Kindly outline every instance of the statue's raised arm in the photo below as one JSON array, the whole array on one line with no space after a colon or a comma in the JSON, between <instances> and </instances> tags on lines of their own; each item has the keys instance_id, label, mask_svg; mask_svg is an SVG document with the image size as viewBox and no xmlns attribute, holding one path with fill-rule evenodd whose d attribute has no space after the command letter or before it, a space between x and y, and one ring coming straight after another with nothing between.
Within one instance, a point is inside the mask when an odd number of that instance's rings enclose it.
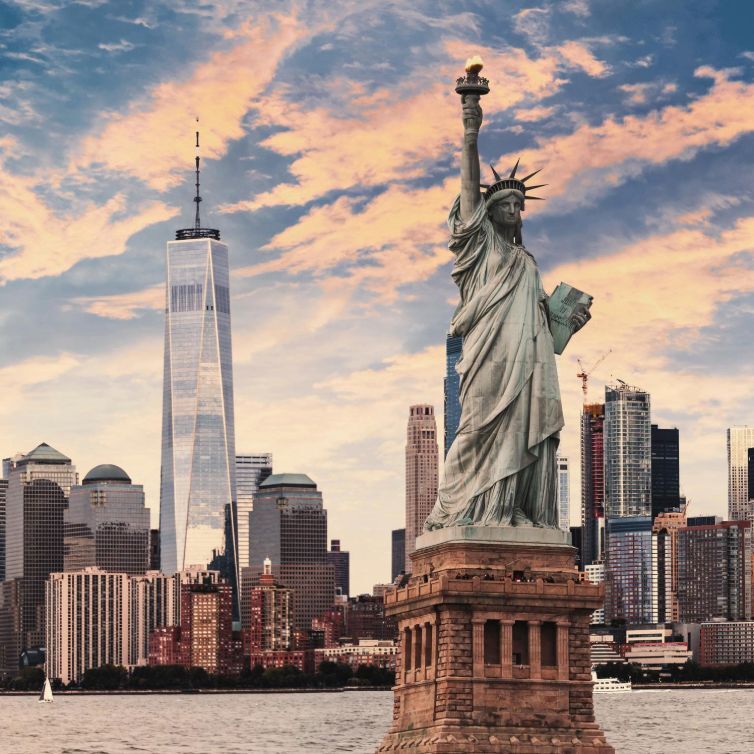
<instances>
[{"instance_id":1,"label":"statue's raised arm","mask_svg":"<svg viewBox=\"0 0 754 754\"><path fill-rule=\"evenodd\" d=\"M461 162L461 178L460 213L463 221L469 221L481 200L480 189L480 168L478 148L478 136L483 117L482 109L480 105L480 96L476 94L467 94L462 96L462 103L464 132Z\"/></svg>"}]
</instances>

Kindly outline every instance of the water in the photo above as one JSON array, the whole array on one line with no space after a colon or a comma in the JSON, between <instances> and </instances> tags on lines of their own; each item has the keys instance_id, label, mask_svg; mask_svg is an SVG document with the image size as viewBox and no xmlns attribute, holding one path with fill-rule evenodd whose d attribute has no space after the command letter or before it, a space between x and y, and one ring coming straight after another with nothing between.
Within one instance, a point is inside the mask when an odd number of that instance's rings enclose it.
<instances>
[{"instance_id":1,"label":"water","mask_svg":"<svg viewBox=\"0 0 754 754\"><path fill-rule=\"evenodd\" d=\"M339 752L373 754L389 724L392 705L391 692L350 692L329 694L238 694L228 695L58 696L52 705L39 704L34 697L0 697L0 753L5 754L235 754L319 754ZM754 750L754 690L674 690L598 696L595 700L598 717L618 754L751 754Z\"/></svg>"}]
</instances>

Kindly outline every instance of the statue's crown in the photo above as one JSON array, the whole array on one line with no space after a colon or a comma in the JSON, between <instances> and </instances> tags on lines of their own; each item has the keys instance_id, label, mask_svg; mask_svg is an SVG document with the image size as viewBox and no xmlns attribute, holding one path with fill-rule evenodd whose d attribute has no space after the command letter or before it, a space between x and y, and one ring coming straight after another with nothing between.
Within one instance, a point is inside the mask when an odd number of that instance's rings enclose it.
<instances>
[{"instance_id":1,"label":"statue's crown","mask_svg":"<svg viewBox=\"0 0 754 754\"><path fill-rule=\"evenodd\" d=\"M496 181L491 185L481 184L481 188L486 189L485 194L485 200L488 200L493 194L503 190L513 189L521 193L525 199L544 200L540 197L532 196L527 196L527 191L545 186L548 184L540 184L532 186L527 186L525 182L541 171L541 168L528 175L521 179L516 178L516 174L520 160L519 158L507 178L502 178L490 163L490 166Z\"/></svg>"}]
</instances>

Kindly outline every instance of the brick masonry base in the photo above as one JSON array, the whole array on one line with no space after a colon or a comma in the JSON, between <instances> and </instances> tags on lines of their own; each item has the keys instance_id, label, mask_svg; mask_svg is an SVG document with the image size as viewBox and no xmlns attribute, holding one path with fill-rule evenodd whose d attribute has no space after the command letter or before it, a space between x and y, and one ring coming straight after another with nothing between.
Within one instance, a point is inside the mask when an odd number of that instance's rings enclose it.
<instances>
[{"instance_id":1,"label":"brick masonry base","mask_svg":"<svg viewBox=\"0 0 754 754\"><path fill-rule=\"evenodd\" d=\"M543 541L535 542L479 541L465 540L435 541L412 554L413 576L406 587L388 592L385 610L399 621L401 652L394 691L393 723L377 752L404 751L413 754L615 754L593 716L589 623L592 611L602 604L603 586L581 581L574 564L575 549L567 545Z\"/></svg>"}]
</instances>

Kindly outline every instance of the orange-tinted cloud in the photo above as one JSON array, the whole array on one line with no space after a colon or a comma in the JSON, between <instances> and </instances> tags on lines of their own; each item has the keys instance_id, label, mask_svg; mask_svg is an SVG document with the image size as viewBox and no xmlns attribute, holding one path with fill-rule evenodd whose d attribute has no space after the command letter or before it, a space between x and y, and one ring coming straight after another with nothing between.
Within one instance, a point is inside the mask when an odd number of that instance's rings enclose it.
<instances>
[{"instance_id":1,"label":"orange-tinted cloud","mask_svg":"<svg viewBox=\"0 0 754 754\"><path fill-rule=\"evenodd\" d=\"M95 296L77 297L71 300L71 304L99 317L125 320L132 319L138 316L138 312L146 309L157 310L164 308L165 302L165 286L160 284L141 290L127 293Z\"/></svg>"}]
</instances>

